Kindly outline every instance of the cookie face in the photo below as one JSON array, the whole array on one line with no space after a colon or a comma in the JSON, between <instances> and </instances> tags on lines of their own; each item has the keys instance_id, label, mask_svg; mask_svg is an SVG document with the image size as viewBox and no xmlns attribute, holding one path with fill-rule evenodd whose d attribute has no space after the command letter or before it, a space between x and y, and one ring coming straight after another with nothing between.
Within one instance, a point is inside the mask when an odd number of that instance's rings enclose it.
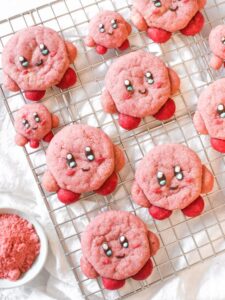
<instances>
[{"instance_id":1,"label":"cookie face","mask_svg":"<svg viewBox=\"0 0 225 300\"><path fill-rule=\"evenodd\" d=\"M118 280L120 280L128 278L139 272L151 256L148 235L148 231L145 224L139 218L128 212L118 211L108 211L97 216L87 227L82 236L81 245L82 243L82 252L84 257L92 266L99 275L103 277Z\"/></svg>"},{"instance_id":2,"label":"cookie face","mask_svg":"<svg viewBox=\"0 0 225 300\"><path fill-rule=\"evenodd\" d=\"M113 172L115 168L115 159L113 143L105 133L99 129L84 125L73 124L65 127L55 135L51 142L47 151L47 166L52 175L61 189L65 189L77 193L87 192L96 190L102 186L103 184Z\"/></svg>"},{"instance_id":3,"label":"cookie face","mask_svg":"<svg viewBox=\"0 0 225 300\"><path fill-rule=\"evenodd\" d=\"M200 195L202 186L202 164L195 152L185 146L177 144L168 144L156 147L147 154L141 162L136 171L135 176L136 181L146 197L152 205L170 210L178 209L182 209L186 207L196 199Z\"/></svg>"},{"instance_id":4,"label":"cookie face","mask_svg":"<svg viewBox=\"0 0 225 300\"><path fill-rule=\"evenodd\" d=\"M210 48L214 54L220 58L225 59L225 25L220 25L216 27L210 32L209 39L209 44Z\"/></svg>"},{"instance_id":5,"label":"cookie face","mask_svg":"<svg viewBox=\"0 0 225 300\"><path fill-rule=\"evenodd\" d=\"M34 140L40 140L44 137L51 131L52 127L52 118L51 114L45 106L41 104L25 104L17 113L16 112L14 125L17 132L18 133L29 140L33 139Z\"/></svg>"},{"instance_id":6,"label":"cookie face","mask_svg":"<svg viewBox=\"0 0 225 300\"><path fill-rule=\"evenodd\" d=\"M12 37L6 45L3 52L2 59L3 69L5 73L9 77L19 86L21 90L44 90L59 83L66 71L69 65L69 59L68 54L64 40L54 31L48 28L36 26L38 27L31 27L18 32Z\"/></svg>"},{"instance_id":7,"label":"cookie face","mask_svg":"<svg viewBox=\"0 0 225 300\"><path fill-rule=\"evenodd\" d=\"M130 34L130 26L121 15L115 12L111 11L102 11L91 20L89 27L89 34L96 44L103 46L107 48L116 48L120 47Z\"/></svg>"},{"instance_id":8,"label":"cookie face","mask_svg":"<svg viewBox=\"0 0 225 300\"><path fill-rule=\"evenodd\" d=\"M138 51L136 52L130 53L116 60L110 67L106 76L105 83L106 89L112 97L118 112L128 115L141 118L147 116L156 114L166 102L171 94L171 85L168 70L164 63L158 58L149 53L142 51Z\"/></svg>"}]
</instances>

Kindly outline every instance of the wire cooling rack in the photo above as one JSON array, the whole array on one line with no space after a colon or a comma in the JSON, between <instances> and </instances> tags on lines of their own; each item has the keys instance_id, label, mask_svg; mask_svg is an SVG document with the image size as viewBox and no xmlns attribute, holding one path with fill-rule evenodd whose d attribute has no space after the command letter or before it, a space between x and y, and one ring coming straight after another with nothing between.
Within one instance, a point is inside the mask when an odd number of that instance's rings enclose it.
<instances>
[{"instance_id":1,"label":"wire cooling rack","mask_svg":"<svg viewBox=\"0 0 225 300\"><path fill-rule=\"evenodd\" d=\"M213 1L209 0L204 12L206 24L201 34L193 38L187 38L178 33L173 35L172 39L167 43L160 46L153 43L146 37L145 33L140 33L133 28L133 32L130 38L131 47L127 52L141 48L151 52L160 57L171 67L177 71L181 79L181 92L174 97L177 107L175 118L165 123L161 123L150 117L144 119L139 127L131 132L127 132L118 127L116 116L106 115L102 110L100 102L100 94L104 85L103 80L109 66L115 57L125 54L112 49L103 57L96 54L94 49L85 48L82 37L86 35L88 22L99 10L106 9L116 10L129 20L131 2L126 0L60 0L13 17L0 22L0 53L11 36L17 31L25 27L35 25L44 25L54 29L77 46L79 53L74 65L79 79L77 85L63 92L55 88L49 90L43 102L50 110L59 116L62 127L72 122L83 123L102 128L125 152L127 160L126 166L120 173L120 182L116 191L108 197L104 197L91 193L87 194L78 202L72 205L66 206L59 202L55 194L48 194L42 189L41 180L46 167L45 162L45 155L47 144L42 143L40 149L32 150L29 146L24 149L28 161L47 208L72 271L85 299L121 299L144 289L175 274L180 271L219 253L225 251L225 166L224 157L211 148L208 138L197 134L192 122L192 116L196 106L198 95L205 86L217 78L222 76L223 72L215 72L210 69L208 63L210 54L207 39L209 33L212 27L224 23L225 0ZM81 255L80 242L80 236L85 227L98 213L109 209L126 210L134 213L143 219L151 230L159 234L161 242L161 247L158 253L154 258L154 273L147 280L139 282L132 280L128 280L125 287L117 291L110 291L104 290L100 281L87 279L81 272L79 263ZM193 219L185 218L180 211L176 211L169 219L161 222L153 221L148 214L146 209L138 207L130 198L130 190L134 175L135 166L150 149L157 145L168 142L183 143L196 151L203 161L212 171L215 177L215 186L213 192L204 197L206 205L204 213L198 217ZM1 84L0 95L13 122L15 112L26 102L21 93L9 93ZM0 80L2 84L2 69Z\"/></svg>"}]
</instances>

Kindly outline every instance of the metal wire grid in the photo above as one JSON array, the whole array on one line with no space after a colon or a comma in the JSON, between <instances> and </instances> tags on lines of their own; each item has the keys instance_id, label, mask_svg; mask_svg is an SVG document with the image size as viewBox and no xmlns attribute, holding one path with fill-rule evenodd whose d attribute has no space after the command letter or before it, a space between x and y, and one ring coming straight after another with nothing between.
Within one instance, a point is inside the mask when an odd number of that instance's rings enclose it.
<instances>
[{"instance_id":1,"label":"metal wire grid","mask_svg":"<svg viewBox=\"0 0 225 300\"><path fill-rule=\"evenodd\" d=\"M87 32L87 25L91 17L101 9L109 9L116 10L129 19L130 9L130 2L126 0L78 0L60 0L0 22L1 52L5 44L14 32L27 26L43 24L52 28L76 44L80 55L74 64L80 81L75 87L63 92L53 88L48 92L43 102L48 108L59 116L61 123L61 127L72 122L80 122L101 127L117 143L124 149L127 159L126 167L120 172L120 183L115 193L107 197L103 197L90 193L85 195L78 203L68 206L63 206L57 199L56 194L46 194L41 187L41 178L45 169L45 153L47 146L44 142L39 149L33 150L28 147L24 150L36 181L38 185L66 256L83 295L87 299L121 299L144 289L175 274L179 271L202 261L225 250L225 207L224 203L225 173L225 165L223 156L217 153L211 148L207 137L199 136L193 127L192 114L195 108L198 95L202 88L224 73L211 71L208 65L209 53L207 39L210 30L213 26L223 23L222 13L225 9L225 1L209 1L205 10L206 24L202 34L194 38L183 37L179 34L174 35L171 41L160 47L152 43L144 34L138 32L134 29L130 39L132 51L138 48L143 48L160 56L179 73L182 81L181 93L174 98L177 106L177 111L174 119L162 124L150 117L144 120L139 128L131 132L125 132L118 127L116 116L107 115L102 111L99 99L104 84L103 79L112 59L123 54L114 50L110 51L103 57L96 55L94 50L85 48L82 38ZM112 292L103 289L100 280L89 280L81 273L79 261L81 256L80 241L80 236L85 227L98 213L109 209L118 209L131 211L142 218L151 230L157 232L161 240L161 247L154 259L155 268L152 276L147 280L140 282L129 279L124 289ZM216 181L214 191L205 197L206 206L205 211L200 217L193 219L187 219L177 210L171 218L162 222L153 221L149 216L146 209L138 207L130 198L130 189L134 176L135 166L150 149L156 145L168 142L184 143L196 151L203 161L213 171ZM1 83L1 97L12 120L15 112L26 102L21 93L11 93L5 90Z\"/></svg>"}]
</instances>

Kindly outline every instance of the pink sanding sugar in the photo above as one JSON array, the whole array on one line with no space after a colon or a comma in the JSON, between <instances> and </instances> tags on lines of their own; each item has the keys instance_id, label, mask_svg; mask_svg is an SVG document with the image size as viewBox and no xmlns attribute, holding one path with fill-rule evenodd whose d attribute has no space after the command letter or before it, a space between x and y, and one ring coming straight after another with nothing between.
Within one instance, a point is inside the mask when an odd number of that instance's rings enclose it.
<instances>
[{"instance_id":1,"label":"pink sanding sugar","mask_svg":"<svg viewBox=\"0 0 225 300\"><path fill-rule=\"evenodd\" d=\"M0 219L0 279L6 279L14 281L18 279L21 275L23 273L29 270L39 253L40 249L40 244L38 236L32 224L17 215L11 214L1 214Z\"/></svg>"}]
</instances>

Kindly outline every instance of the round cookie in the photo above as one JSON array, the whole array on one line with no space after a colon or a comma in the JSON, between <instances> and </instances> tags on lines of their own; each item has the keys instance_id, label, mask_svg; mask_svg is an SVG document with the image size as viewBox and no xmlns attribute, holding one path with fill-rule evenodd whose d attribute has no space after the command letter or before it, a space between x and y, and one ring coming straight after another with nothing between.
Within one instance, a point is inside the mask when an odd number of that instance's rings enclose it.
<instances>
[{"instance_id":1,"label":"round cookie","mask_svg":"<svg viewBox=\"0 0 225 300\"><path fill-rule=\"evenodd\" d=\"M141 31L146 31L149 38L158 43L163 43L169 40L173 32L179 31L183 34L188 36L192 36L200 32L204 24L204 19L203 15L199 11L206 5L206 0L150 0L133 0L132 15L131 19L134 25Z\"/></svg>"},{"instance_id":2,"label":"round cookie","mask_svg":"<svg viewBox=\"0 0 225 300\"><path fill-rule=\"evenodd\" d=\"M76 47L72 43L63 40L61 36L53 30L45 27L37 26L33 26L22 30L16 33L7 43L3 50L2 58L4 86L9 90L15 92L21 90L23 91L26 98L32 101L37 101L44 97L46 89L47 89L53 86L57 86L62 89L72 86L76 81L76 72L68 66L75 60L77 53Z\"/></svg>"},{"instance_id":3,"label":"round cookie","mask_svg":"<svg viewBox=\"0 0 225 300\"><path fill-rule=\"evenodd\" d=\"M220 152L225 153L225 96L224 98L225 92L225 79L224 78L215 81L206 88L204 90L201 94L199 98L196 112L193 119L195 127L196 127L197 131L201 134L209 135L212 147L216 150Z\"/></svg>"},{"instance_id":4,"label":"round cookie","mask_svg":"<svg viewBox=\"0 0 225 300\"><path fill-rule=\"evenodd\" d=\"M89 47L95 47L97 53L102 55L106 53L108 49L117 48L122 51L127 49L129 46L128 36L129 36L132 30L130 25L119 13L112 11L103 11L98 14L90 21L89 28L89 34L85 40L85 44Z\"/></svg>"},{"instance_id":5,"label":"round cookie","mask_svg":"<svg viewBox=\"0 0 225 300\"><path fill-rule=\"evenodd\" d=\"M81 269L88 278L96 278L100 276L102 278L103 286L107 289L113 290L121 288L125 283L125 279L132 278L136 280L144 280L151 274L153 267L150 257L156 254L159 248L159 241L156 235L148 230L144 222L136 216L129 212L121 211L108 211L103 213L102 213L92 220L82 235L81 242L82 250Z\"/></svg>"},{"instance_id":6,"label":"round cookie","mask_svg":"<svg viewBox=\"0 0 225 300\"><path fill-rule=\"evenodd\" d=\"M28 142L32 148L38 148L41 140L48 142L53 138L53 134L51 130L59 125L59 120L57 116L49 112L47 108L44 105L37 103L33 104L27 104L22 107L15 115L15 119L14 123L15 129L17 133L15 139L16 144L20 146L25 146Z\"/></svg>"},{"instance_id":7,"label":"round cookie","mask_svg":"<svg viewBox=\"0 0 225 300\"><path fill-rule=\"evenodd\" d=\"M107 195L113 192L117 185L117 172L121 170L125 163L125 158L123 152L118 146L114 145L108 136L101 130L87 125L73 124L65 127L54 136L47 150L46 160L48 169L44 175L42 183L45 189L50 192L57 192L59 200L66 204L72 203L78 200L81 193L94 191L102 195Z\"/></svg>"},{"instance_id":8,"label":"round cookie","mask_svg":"<svg viewBox=\"0 0 225 300\"><path fill-rule=\"evenodd\" d=\"M212 29L209 36L209 46L211 50L213 53L213 55L210 61L210 66L215 69L217 70L218 69L224 64L225 56L225 25L219 25Z\"/></svg>"},{"instance_id":9,"label":"round cookie","mask_svg":"<svg viewBox=\"0 0 225 300\"><path fill-rule=\"evenodd\" d=\"M175 102L169 97L179 89L180 81L178 76L175 71L167 67L161 59L147 52L140 50L141 51L132 52L117 59L110 67L105 78L105 89L102 94L102 103L104 111L110 113L118 113L120 126L128 130L136 128L144 117L149 116L153 116L159 120L166 120L173 116L175 109Z\"/></svg>"},{"instance_id":10,"label":"round cookie","mask_svg":"<svg viewBox=\"0 0 225 300\"><path fill-rule=\"evenodd\" d=\"M204 202L200 194L210 192L213 187L214 179L211 173L201 162L196 153L184 145L176 144L167 144L163 145L157 146L148 153L139 164L135 174L135 180L132 187L132 197L135 202L141 206L149 208L149 212L153 218L160 220L164 219L170 216L173 210L181 209L184 214L189 217L194 217L200 214L204 208Z\"/></svg>"}]
</instances>

